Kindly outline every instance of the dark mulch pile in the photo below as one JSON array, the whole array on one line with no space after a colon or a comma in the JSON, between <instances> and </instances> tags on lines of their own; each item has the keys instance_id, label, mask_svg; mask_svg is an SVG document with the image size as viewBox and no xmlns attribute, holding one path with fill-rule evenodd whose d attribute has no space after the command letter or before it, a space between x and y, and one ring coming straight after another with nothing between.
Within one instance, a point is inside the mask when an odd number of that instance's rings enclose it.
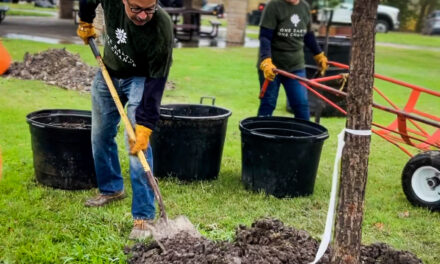
<instances>
[{"instance_id":1,"label":"dark mulch pile","mask_svg":"<svg viewBox=\"0 0 440 264\"><path fill-rule=\"evenodd\" d=\"M35 80L42 80L49 84L58 86L69 90L90 91L91 84L98 68L89 66L83 62L78 54L73 54L63 49L50 49L33 55L25 53L23 62L14 62L9 69L8 74L10 76L22 79Z\"/></svg>"},{"instance_id":2,"label":"dark mulch pile","mask_svg":"<svg viewBox=\"0 0 440 264\"><path fill-rule=\"evenodd\" d=\"M89 92L95 75L98 70L98 67L92 67L83 62L78 54L73 54L64 49L51 49L35 54L25 53L23 62L14 62L10 67L8 71L5 75L22 79L33 80L41 80L49 84L58 86L70 90L75 90ZM176 84L171 81L167 81L165 89L172 90L176 88Z\"/></svg>"},{"instance_id":3,"label":"dark mulch pile","mask_svg":"<svg viewBox=\"0 0 440 264\"><path fill-rule=\"evenodd\" d=\"M236 231L236 239L232 243L226 242L215 242L202 238L196 238L181 234L170 240L161 241L167 252L162 251L158 244L154 242L150 245L138 244L126 251L130 256L129 262L134 264L143 263L209 263L224 264L228 263L237 264L280 263L301 264L311 263L320 244L305 231L285 226L281 221L273 219L261 219L252 224L250 228L243 226L238 227ZM423 262L413 254L405 251L397 251L384 244L375 244L361 247L361 263L366 264L380 263L387 264L418 264ZM319 263L329 263L329 249Z\"/></svg>"}]
</instances>

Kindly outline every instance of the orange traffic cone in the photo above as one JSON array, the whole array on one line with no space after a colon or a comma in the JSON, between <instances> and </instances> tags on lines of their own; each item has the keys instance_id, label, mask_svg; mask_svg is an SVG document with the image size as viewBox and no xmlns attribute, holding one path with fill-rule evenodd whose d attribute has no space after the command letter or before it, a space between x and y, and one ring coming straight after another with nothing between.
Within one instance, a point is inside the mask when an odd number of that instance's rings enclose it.
<instances>
[{"instance_id":1,"label":"orange traffic cone","mask_svg":"<svg viewBox=\"0 0 440 264\"><path fill-rule=\"evenodd\" d=\"M9 67L11 63L11 57L5 47L3 46L1 40L0 43L0 75L2 75Z\"/></svg>"}]
</instances>

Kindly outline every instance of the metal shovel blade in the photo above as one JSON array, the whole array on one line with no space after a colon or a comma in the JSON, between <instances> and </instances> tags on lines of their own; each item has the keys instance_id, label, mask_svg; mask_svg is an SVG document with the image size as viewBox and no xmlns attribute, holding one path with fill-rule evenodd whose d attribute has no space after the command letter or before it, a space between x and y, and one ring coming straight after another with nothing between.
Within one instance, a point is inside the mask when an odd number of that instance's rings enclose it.
<instances>
[{"instance_id":1,"label":"metal shovel blade","mask_svg":"<svg viewBox=\"0 0 440 264\"><path fill-rule=\"evenodd\" d=\"M173 219L163 218L159 218L154 225L153 236L156 241L160 241L164 239L170 239L180 233L184 233L194 237L201 237L201 235L187 217L181 215Z\"/></svg>"}]
</instances>

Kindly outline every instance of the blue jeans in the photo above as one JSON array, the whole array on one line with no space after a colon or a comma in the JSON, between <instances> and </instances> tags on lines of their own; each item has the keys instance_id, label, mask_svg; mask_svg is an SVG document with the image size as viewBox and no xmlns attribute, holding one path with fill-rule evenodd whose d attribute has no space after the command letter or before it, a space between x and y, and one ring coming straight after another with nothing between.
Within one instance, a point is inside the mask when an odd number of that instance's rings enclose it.
<instances>
[{"instance_id":1,"label":"blue jeans","mask_svg":"<svg viewBox=\"0 0 440 264\"><path fill-rule=\"evenodd\" d=\"M92 148L98 187L101 194L110 194L124 190L124 186L118 154L118 150L115 138L117 134L119 122L121 118L111 95L100 71L96 75L92 87ZM154 219L155 215L154 193L149 185L143 168L137 157L129 154L130 176L133 194L132 203L132 214L134 219ZM135 111L141 100L144 88L145 77L132 77L124 79L111 78L123 105L127 107L127 114L130 121L134 126L135 122ZM149 164L152 170L153 161L152 151L149 145L145 153ZM129 150L127 133L125 133L126 148L127 152Z\"/></svg>"},{"instance_id":2,"label":"blue jeans","mask_svg":"<svg viewBox=\"0 0 440 264\"><path fill-rule=\"evenodd\" d=\"M270 81L264 96L260 101L260 105L258 111L258 116L272 116L274 110L275 110L280 86L282 83L285 90L287 98L296 118L304 119L305 120L309 120L310 116L307 94L307 89L298 82L298 80L282 76L278 74L271 83ZM260 83L260 90L265 80L263 72L260 70L258 70L259 79ZM301 77L305 77L305 69L295 71L291 72L291 73Z\"/></svg>"}]
</instances>

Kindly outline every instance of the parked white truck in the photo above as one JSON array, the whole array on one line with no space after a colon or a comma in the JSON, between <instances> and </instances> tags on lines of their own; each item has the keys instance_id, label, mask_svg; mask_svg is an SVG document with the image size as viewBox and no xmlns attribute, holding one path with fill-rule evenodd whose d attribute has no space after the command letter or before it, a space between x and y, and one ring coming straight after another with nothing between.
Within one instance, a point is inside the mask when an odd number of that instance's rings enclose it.
<instances>
[{"instance_id":1,"label":"parked white truck","mask_svg":"<svg viewBox=\"0 0 440 264\"><path fill-rule=\"evenodd\" d=\"M327 21L329 16L329 10L333 10L332 23L335 24L351 24L351 17L353 9L353 4L354 0L341 0L341 3L330 9L326 8L319 8L317 17L318 21ZM399 27L399 9L397 8L385 5L378 5L377 15L376 30L378 32L385 33L391 30L397 30ZM319 1L320 6L323 7L324 1Z\"/></svg>"}]
</instances>

